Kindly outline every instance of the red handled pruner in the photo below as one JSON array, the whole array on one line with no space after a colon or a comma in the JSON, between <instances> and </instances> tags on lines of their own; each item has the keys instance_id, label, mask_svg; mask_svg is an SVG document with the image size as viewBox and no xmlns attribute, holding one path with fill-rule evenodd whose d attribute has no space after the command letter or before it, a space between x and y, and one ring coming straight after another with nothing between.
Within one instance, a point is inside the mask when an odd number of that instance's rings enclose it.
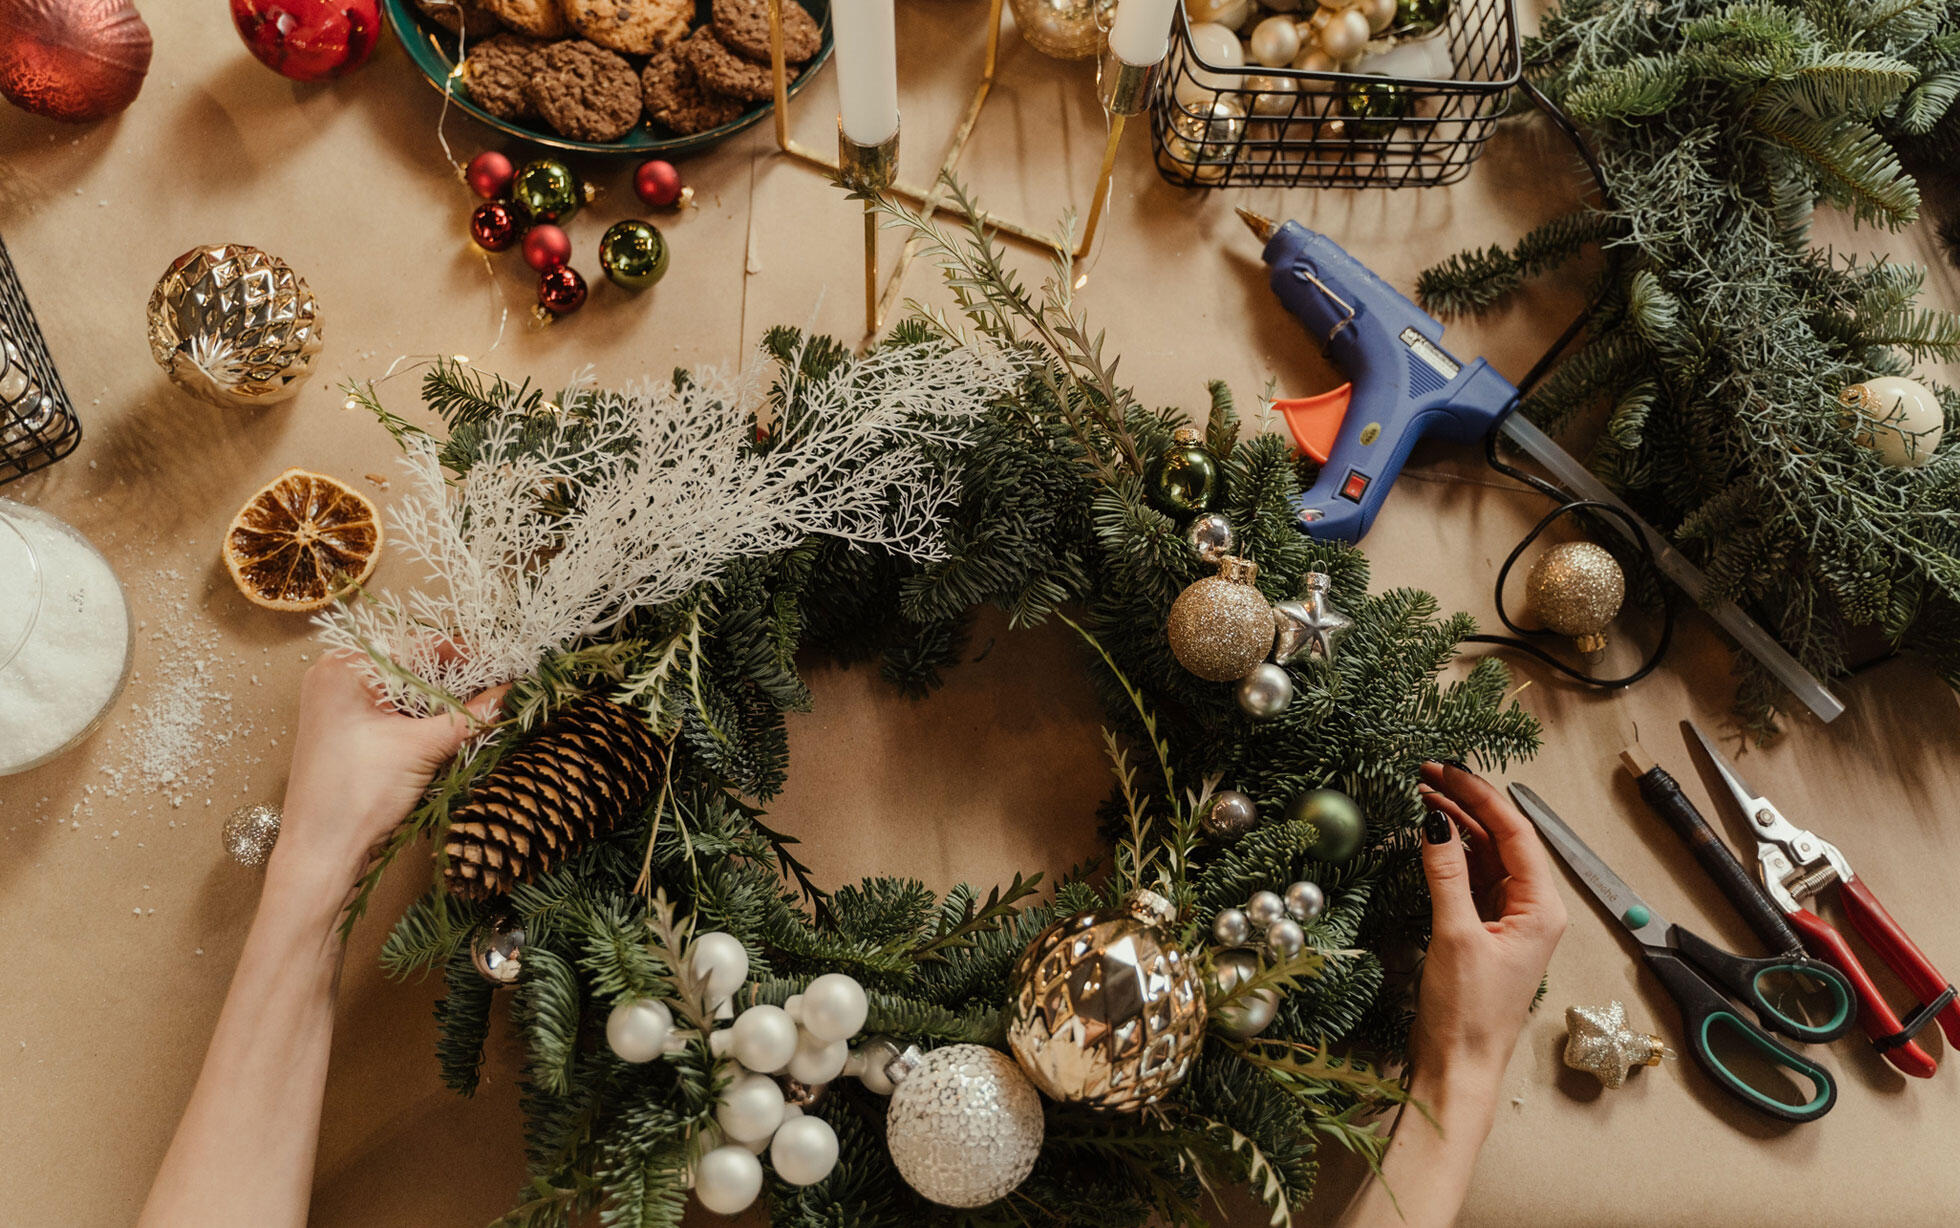
<instances>
[{"instance_id":1,"label":"red handled pruner","mask_svg":"<svg viewBox=\"0 0 1960 1228\"><path fill-rule=\"evenodd\" d=\"M1690 721L1683 721L1710 759L1757 836L1759 867L1765 888L1815 956L1837 967L1850 980L1858 1000L1860 1024L1876 1050L1905 1074L1925 1078L1937 1072L1937 1062L1913 1038L1936 1017L1951 1046L1960 1047L1960 1003L1955 989L1910 939L1834 845L1791 823L1767 798L1752 791L1708 737ZM1805 906L1804 899L1835 884L1841 888L1841 903L1854 928L1919 1000L1903 1022L1887 1002L1841 933Z\"/></svg>"}]
</instances>

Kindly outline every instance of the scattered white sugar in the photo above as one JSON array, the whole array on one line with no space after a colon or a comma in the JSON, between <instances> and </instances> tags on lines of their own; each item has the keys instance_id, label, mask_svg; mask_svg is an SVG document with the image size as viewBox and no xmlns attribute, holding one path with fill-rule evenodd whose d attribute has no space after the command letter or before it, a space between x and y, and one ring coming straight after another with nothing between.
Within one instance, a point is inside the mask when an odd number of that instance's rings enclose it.
<instances>
[{"instance_id":1,"label":"scattered white sugar","mask_svg":"<svg viewBox=\"0 0 1960 1228\"><path fill-rule=\"evenodd\" d=\"M194 955L201 956L205 953L203 947L194 948Z\"/></svg>"},{"instance_id":2,"label":"scattered white sugar","mask_svg":"<svg viewBox=\"0 0 1960 1228\"><path fill-rule=\"evenodd\" d=\"M56 752L90 725L114 696L128 659L128 611L121 587L106 562L76 536L37 516L15 515L8 520L32 549L41 577L38 613L29 636L10 663L0 666L0 773ZM0 535L0 629L0 635L10 640L32 614L36 593L29 581L30 561L19 540Z\"/></svg>"},{"instance_id":3,"label":"scattered white sugar","mask_svg":"<svg viewBox=\"0 0 1960 1228\"><path fill-rule=\"evenodd\" d=\"M131 909L133 915L141 916L144 912L139 906Z\"/></svg>"}]
</instances>

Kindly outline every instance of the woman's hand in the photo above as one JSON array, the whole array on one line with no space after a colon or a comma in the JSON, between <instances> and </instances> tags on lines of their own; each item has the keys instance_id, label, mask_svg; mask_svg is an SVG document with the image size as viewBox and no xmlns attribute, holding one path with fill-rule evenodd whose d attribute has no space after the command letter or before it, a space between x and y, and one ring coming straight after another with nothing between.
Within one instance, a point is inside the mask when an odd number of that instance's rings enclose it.
<instances>
[{"instance_id":1,"label":"woman's hand","mask_svg":"<svg viewBox=\"0 0 1960 1228\"><path fill-rule=\"evenodd\" d=\"M419 719L386 710L353 656L337 652L321 658L307 671L301 686L293 755L279 835L267 876L316 886L338 903L365 869L372 852L414 808L432 776L482 723L494 718L507 687L488 690L469 702L471 720L452 712Z\"/></svg>"}]
</instances>

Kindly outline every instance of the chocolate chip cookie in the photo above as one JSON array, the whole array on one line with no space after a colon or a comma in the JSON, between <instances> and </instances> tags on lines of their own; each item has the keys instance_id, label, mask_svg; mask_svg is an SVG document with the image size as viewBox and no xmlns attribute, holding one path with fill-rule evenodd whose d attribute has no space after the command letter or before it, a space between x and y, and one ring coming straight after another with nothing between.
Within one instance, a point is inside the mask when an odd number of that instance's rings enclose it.
<instances>
[{"instance_id":1,"label":"chocolate chip cookie","mask_svg":"<svg viewBox=\"0 0 1960 1228\"><path fill-rule=\"evenodd\" d=\"M767 65L770 61L768 0L713 0L711 22L716 36L727 48L751 61ZM821 48L821 30L818 23L797 0L782 0L785 60L792 64L802 63L814 57Z\"/></svg>"},{"instance_id":2,"label":"chocolate chip cookie","mask_svg":"<svg viewBox=\"0 0 1960 1228\"><path fill-rule=\"evenodd\" d=\"M673 47L654 54L641 75L641 85L645 109L650 117L679 134L688 135L710 129L732 121L746 109L741 101L703 90L693 71Z\"/></svg>"},{"instance_id":3,"label":"chocolate chip cookie","mask_svg":"<svg viewBox=\"0 0 1960 1228\"><path fill-rule=\"evenodd\" d=\"M484 7L515 31L537 38L546 39L561 37L566 33L565 19L556 0L483 0Z\"/></svg>"},{"instance_id":4,"label":"chocolate chip cookie","mask_svg":"<svg viewBox=\"0 0 1960 1228\"><path fill-rule=\"evenodd\" d=\"M464 78L471 99L492 115L515 122L536 115L528 91L542 52L542 44L512 33L501 33L488 38L469 49Z\"/></svg>"},{"instance_id":5,"label":"chocolate chip cookie","mask_svg":"<svg viewBox=\"0 0 1960 1228\"><path fill-rule=\"evenodd\" d=\"M609 49L631 55L647 55L678 42L686 36L694 10L692 0L563 0L564 14L574 30L581 36Z\"/></svg>"},{"instance_id":6,"label":"chocolate chip cookie","mask_svg":"<svg viewBox=\"0 0 1960 1228\"><path fill-rule=\"evenodd\" d=\"M608 50L583 41L569 40L550 45L538 54L535 73L529 84L528 96L537 113L559 134L577 140L603 142L621 138L637 123L641 109L641 89L632 68L624 59Z\"/></svg>"},{"instance_id":7,"label":"chocolate chip cookie","mask_svg":"<svg viewBox=\"0 0 1960 1228\"><path fill-rule=\"evenodd\" d=\"M721 42L710 27L704 26L694 31L680 47L680 53L703 88L731 97L752 101L764 101L773 97L773 76L770 68L750 61L736 54Z\"/></svg>"},{"instance_id":8,"label":"chocolate chip cookie","mask_svg":"<svg viewBox=\"0 0 1960 1228\"><path fill-rule=\"evenodd\" d=\"M460 33L473 40L493 35L503 28L502 24L485 6L481 0L415 0L416 7L431 20L453 33Z\"/></svg>"}]
</instances>

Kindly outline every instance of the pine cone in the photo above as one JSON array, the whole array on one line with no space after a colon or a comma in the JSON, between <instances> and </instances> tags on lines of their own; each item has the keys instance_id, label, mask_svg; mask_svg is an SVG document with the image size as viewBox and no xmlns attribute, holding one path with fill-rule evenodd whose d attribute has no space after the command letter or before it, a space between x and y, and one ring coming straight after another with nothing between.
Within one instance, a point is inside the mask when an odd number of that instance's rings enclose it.
<instances>
[{"instance_id":1,"label":"pine cone","mask_svg":"<svg viewBox=\"0 0 1960 1228\"><path fill-rule=\"evenodd\" d=\"M656 776L658 743L645 720L631 709L594 695L567 704L528 740L510 753L475 786L467 800L453 810L445 847L447 888L466 899L483 899L502 894L548 870L584 844L611 830L623 815L639 812L652 794Z\"/></svg>"}]
</instances>

